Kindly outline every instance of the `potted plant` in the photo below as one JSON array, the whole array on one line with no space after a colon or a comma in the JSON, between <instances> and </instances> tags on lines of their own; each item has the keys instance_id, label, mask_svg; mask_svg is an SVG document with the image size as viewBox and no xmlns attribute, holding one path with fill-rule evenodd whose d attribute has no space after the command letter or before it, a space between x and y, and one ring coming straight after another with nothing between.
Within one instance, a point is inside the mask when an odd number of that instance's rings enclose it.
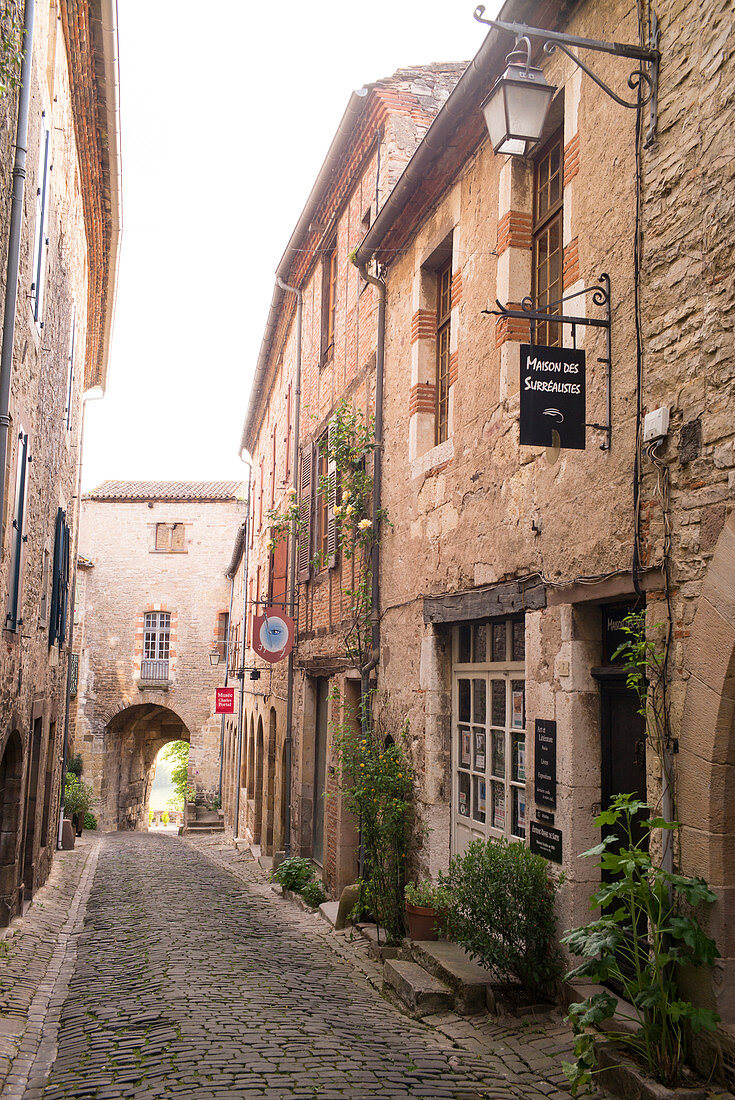
<instances>
[{"instance_id":1,"label":"potted plant","mask_svg":"<svg viewBox=\"0 0 735 1100\"><path fill-rule=\"evenodd\" d=\"M446 886L436 886L429 879L416 883L407 882L404 892L405 909L410 938L414 940L435 940L445 935L447 919L452 903L451 893Z\"/></svg>"},{"instance_id":2,"label":"potted plant","mask_svg":"<svg viewBox=\"0 0 735 1100\"><path fill-rule=\"evenodd\" d=\"M64 805L65 813L72 818L77 836L81 836L84 828L85 816L90 809L94 801L92 786L84 783L72 772L67 772L66 776L64 798Z\"/></svg>"}]
</instances>

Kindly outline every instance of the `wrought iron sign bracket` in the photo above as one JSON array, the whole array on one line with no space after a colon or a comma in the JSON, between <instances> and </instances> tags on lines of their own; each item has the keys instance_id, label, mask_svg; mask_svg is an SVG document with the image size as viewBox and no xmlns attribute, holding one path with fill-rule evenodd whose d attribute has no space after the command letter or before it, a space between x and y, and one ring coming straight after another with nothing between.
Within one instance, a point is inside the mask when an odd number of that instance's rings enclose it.
<instances>
[{"instance_id":1,"label":"wrought iron sign bracket","mask_svg":"<svg viewBox=\"0 0 735 1100\"><path fill-rule=\"evenodd\" d=\"M509 309L496 300L497 309L484 309L481 313L499 317L525 320L530 322L530 344L535 344L535 327L537 323L547 323L566 324L571 326L573 347L577 348L576 325L600 328L605 331L605 355L597 358L597 362L605 365L605 405L607 422L603 424L588 422L586 426L605 432L605 439L600 446L601 451L610 450L612 431L611 406L611 378L612 358L611 335L611 295L609 274L601 273L598 283L565 296L549 304L546 310L535 310L533 300L529 295L523 299L519 309ZM603 317L581 317L568 314L564 306L573 299L590 294L592 303L603 310ZM553 312L559 306L560 312Z\"/></svg>"},{"instance_id":2,"label":"wrought iron sign bracket","mask_svg":"<svg viewBox=\"0 0 735 1100\"><path fill-rule=\"evenodd\" d=\"M564 53L619 105L637 110L649 104L649 124L646 134L645 147L650 146L655 138L658 112L659 28L655 13L651 15L650 45L646 47L629 44L589 39L525 25L484 18L485 6L480 4L475 10L474 17L477 21L501 31L515 35L517 41L523 37L544 39L543 51L549 55L558 48ZM631 102L620 97L573 52L570 47L602 52L639 61L646 66L634 70L628 77L627 83L629 88L637 93L635 101Z\"/></svg>"}]
</instances>

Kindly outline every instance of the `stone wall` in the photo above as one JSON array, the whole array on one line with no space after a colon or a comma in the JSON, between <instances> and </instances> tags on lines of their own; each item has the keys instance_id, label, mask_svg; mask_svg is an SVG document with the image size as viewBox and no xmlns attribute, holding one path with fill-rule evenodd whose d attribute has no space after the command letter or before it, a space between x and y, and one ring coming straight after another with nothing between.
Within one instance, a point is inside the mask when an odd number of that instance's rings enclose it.
<instances>
[{"instance_id":1,"label":"stone wall","mask_svg":"<svg viewBox=\"0 0 735 1100\"><path fill-rule=\"evenodd\" d=\"M80 673L75 720L75 745L85 760L85 775L93 782L103 828L146 828L153 763L158 749L170 739L190 740L190 781L203 799L218 796L221 719L215 712L215 688L224 682L224 665L211 666L209 656L216 639L218 616L229 611L230 583L225 574L230 557L232 535L242 517L243 507L235 498L210 501L194 499L125 501L94 499L94 494L83 499L79 551L92 563L84 569L83 603L80 607ZM171 614L170 655L165 683L142 677L144 615L162 611ZM172 552L156 550L156 524L184 524L183 550Z\"/></svg>"}]
</instances>

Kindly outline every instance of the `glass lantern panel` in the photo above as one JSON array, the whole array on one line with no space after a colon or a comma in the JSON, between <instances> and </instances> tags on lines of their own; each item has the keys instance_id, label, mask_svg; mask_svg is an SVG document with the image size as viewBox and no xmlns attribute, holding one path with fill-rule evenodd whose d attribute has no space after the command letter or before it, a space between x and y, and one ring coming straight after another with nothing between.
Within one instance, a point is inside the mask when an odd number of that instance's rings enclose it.
<instances>
[{"instance_id":1,"label":"glass lantern panel","mask_svg":"<svg viewBox=\"0 0 735 1100\"><path fill-rule=\"evenodd\" d=\"M539 85L534 80L509 81L505 84L504 91L508 124L508 135L513 138L522 138L534 142L540 140L554 89L544 83Z\"/></svg>"}]
</instances>

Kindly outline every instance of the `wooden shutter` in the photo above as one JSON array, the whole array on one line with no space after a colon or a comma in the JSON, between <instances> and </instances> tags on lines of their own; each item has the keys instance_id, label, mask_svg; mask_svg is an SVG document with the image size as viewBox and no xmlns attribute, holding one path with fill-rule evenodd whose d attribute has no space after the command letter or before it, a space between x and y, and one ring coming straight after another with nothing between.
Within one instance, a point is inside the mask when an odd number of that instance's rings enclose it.
<instances>
[{"instance_id":1,"label":"wooden shutter","mask_svg":"<svg viewBox=\"0 0 735 1100\"><path fill-rule=\"evenodd\" d=\"M291 478L292 466L291 448L292 444L292 386L290 382L287 393L286 408L287 424L285 442L285 473L284 477L286 489Z\"/></svg>"},{"instance_id":2,"label":"wooden shutter","mask_svg":"<svg viewBox=\"0 0 735 1100\"><path fill-rule=\"evenodd\" d=\"M271 554L269 586L269 603L281 611L286 611L288 543L288 539L280 539L275 545Z\"/></svg>"},{"instance_id":3,"label":"wooden shutter","mask_svg":"<svg viewBox=\"0 0 735 1100\"><path fill-rule=\"evenodd\" d=\"M331 570L336 566L338 554L337 525L335 511L337 488L337 471L336 462L329 457L327 469L328 486L327 503L327 544L328 566ZM331 425L329 430L331 434Z\"/></svg>"},{"instance_id":4,"label":"wooden shutter","mask_svg":"<svg viewBox=\"0 0 735 1100\"><path fill-rule=\"evenodd\" d=\"M15 500L14 510L8 605L6 620L6 627L11 630L16 630L22 623L22 586L26 543L25 524L28 488L28 463L30 462L28 436L21 427L18 435Z\"/></svg>"},{"instance_id":5,"label":"wooden shutter","mask_svg":"<svg viewBox=\"0 0 735 1100\"><path fill-rule=\"evenodd\" d=\"M185 524L174 524L172 528L171 539L171 550L182 551L185 549Z\"/></svg>"},{"instance_id":6,"label":"wooden shutter","mask_svg":"<svg viewBox=\"0 0 735 1100\"><path fill-rule=\"evenodd\" d=\"M310 444L301 449L301 462L299 510L298 557L297 579L299 582L308 581L310 576L312 524L314 445Z\"/></svg>"},{"instance_id":7,"label":"wooden shutter","mask_svg":"<svg viewBox=\"0 0 735 1100\"><path fill-rule=\"evenodd\" d=\"M66 513L60 507L57 512L53 569L53 578L49 635L49 644L62 643L65 636L69 570L69 529L66 523Z\"/></svg>"},{"instance_id":8,"label":"wooden shutter","mask_svg":"<svg viewBox=\"0 0 735 1100\"><path fill-rule=\"evenodd\" d=\"M156 524L155 541L155 546L156 550L168 550L170 547L170 529L168 525L163 523Z\"/></svg>"}]
</instances>

